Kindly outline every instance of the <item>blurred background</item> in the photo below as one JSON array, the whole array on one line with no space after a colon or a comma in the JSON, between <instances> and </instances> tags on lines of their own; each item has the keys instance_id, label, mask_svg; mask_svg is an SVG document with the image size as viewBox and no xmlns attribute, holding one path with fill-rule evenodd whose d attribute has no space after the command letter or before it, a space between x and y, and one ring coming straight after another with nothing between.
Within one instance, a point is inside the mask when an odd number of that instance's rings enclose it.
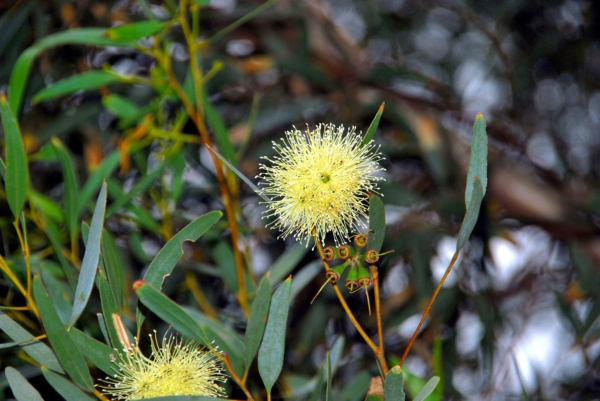
<instances>
[{"instance_id":1,"label":"blurred background","mask_svg":"<svg viewBox=\"0 0 600 401\"><path fill-rule=\"evenodd\" d=\"M207 82L207 98L220 116L237 151L239 169L250 178L256 177L260 156L273 154L272 143L294 126L301 129L322 122L355 126L365 132L382 101L386 107L375 138L385 156L386 180L381 186L388 225L383 250L394 250L380 261L387 356L400 357L453 253L464 212L464 190L474 116L481 111L489 124L489 185L476 229L445 285L405 366L412 374L427 379L434 374L443 375L444 400L600 400L600 184L600 1L533 1L279 0L249 21L210 42L201 52L205 72L218 62L224 67ZM115 93L169 121L181 107L177 101L162 101L152 109L155 93L148 86L119 84L34 105L30 97L49 84L84 71L107 68L122 74L149 77L156 60L133 49L68 45L47 50L37 58L30 75L20 119L30 159L32 187L49 198L60 201L63 189L60 163L45 159L42 150L52 137L59 137L73 154L82 179L123 141L127 129L106 103L107 96ZM306 285L297 293L291 310L285 368L287 385L294 391L316 373L333 341L340 335L347 337L335 380L353 399L377 372L372 354L347 321L332 291L325 290L309 308L308 304L325 279L314 250L299 250L294 274L306 278ZM0 0L0 87L5 92L15 60L25 49L51 33L79 27L106 27L147 19L148 10L159 19L169 19L175 1ZM136 196L135 203L161 221L151 192L179 182L177 201L165 207L173 216L174 233L193 217L222 206L212 163L205 149L187 144L177 165L145 195ZM195 302L181 287L189 271L198 276L208 299L216 306L220 318L243 331L238 305L215 271L226 258L213 237L212 248L191 245L182 270L169 278L163 290L182 304ZM244 244L254 276L261 277L282 253L297 246L293 239L277 240L278 233L265 229L260 200L243 182L240 189ZM164 242L160 235L116 213L106 224L123 253L129 280L135 280ZM208 38L264 3L246 0L213 0L201 10L200 38ZM127 192L168 147L157 139L131 154L133 165L114 172L112 177ZM190 58L179 28L169 32L173 68L182 81ZM8 254L18 247L5 198L0 199L2 253ZM368 332L375 333L374 319L369 317L363 291L346 297ZM188 122L181 132L196 134L194 125Z\"/></svg>"}]
</instances>

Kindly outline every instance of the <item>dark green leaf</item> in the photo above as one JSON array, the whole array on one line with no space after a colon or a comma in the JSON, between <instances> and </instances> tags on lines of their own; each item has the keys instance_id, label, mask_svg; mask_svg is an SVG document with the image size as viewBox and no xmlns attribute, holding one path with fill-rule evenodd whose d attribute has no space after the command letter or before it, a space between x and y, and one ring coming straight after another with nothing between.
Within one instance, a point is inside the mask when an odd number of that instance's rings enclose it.
<instances>
[{"instance_id":1,"label":"dark green leaf","mask_svg":"<svg viewBox=\"0 0 600 401\"><path fill-rule=\"evenodd\" d=\"M385 382L385 401L405 401L405 394L403 388L404 381L402 369L397 365L390 369L386 377Z\"/></svg>"},{"instance_id":2,"label":"dark green leaf","mask_svg":"<svg viewBox=\"0 0 600 401\"><path fill-rule=\"evenodd\" d=\"M195 241L207 231L222 216L222 212L218 211L213 211L199 217L190 223L169 240L165 246L159 252L154 259L144 277L146 282L156 288L161 288L164 280L166 276L170 275L175 265L183 254L182 244L186 241Z\"/></svg>"},{"instance_id":3,"label":"dark green leaf","mask_svg":"<svg viewBox=\"0 0 600 401\"><path fill-rule=\"evenodd\" d=\"M167 164L163 164L152 171L152 172L144 174L142 178L133 186L129 192L123 194L117 198L113 202L106 212L106 218L110 217L114 212L123 206L129 203L135 196L144 192L153 184L160 175L164 169Z\"/></svg>"},{"instance_id":4,"label":"dark green leaf","mask_svg":"<svg viewBox=\"0 0 600 401\"><path fill-rule=\"evenodd\" d=\"M107 279L114 297L118 313L120 314L124 303L125 289L125 267L123 263L123 259L117 246L114 239L107 230L103 230L102 237L102 245L101 252L106 272Z\"/></svg>"},{"instance_id":5,"label":"dark green leaf","mask_svg":"<svg viewBox=\"0 0 600 401\"><path fill-rule=\"evenodd\" d=\"M372 195L369 200L369 228L367 249L373 249L378 252L380 251L384 240L386 227L385 218L385 210L384 205L380 197Z\"/></svg>"},{"instance_id":6,"label":"dark green leaf","mask_svg":"<svg viewBox=\"0 0 600 401\"><path fill-rule=\"evenodd\" d=\"M118 82L122 79L114 74L100 70L98 71L91 71L82 73L57 82L48 87L41 90L32 98L32 103L37 103L43 101L49 100L76 92L80 90L87 90L96 89L112 83Z\"/></svg>"},{"instance_id":7,"label":"dark green leaf","mask_svg":"<svg viewBox=\"0 0 600 401\"><path fill-rule=\"evenodd\" d=\"M469 164L465 194L465 206L468 208L471 202L471 198L473 194L474 186L474 177L478 177L481 181L482 188L483 192L482 197L485 195L487 186L487 166L488 140L486 132L486 123L485 119L481 113L477 114L473 128L473 135L471 147L471 156Z\"/></svg>"},{"instance_id":8,"label":"dark green leaf","mask_svg":"<svg viewBox=\"0 0 600 401\"><path fill-rule=\"evenodd\" d=\"M116 351L103 343L91 337L77 329L74 328L69 331L69 335L80 351L97 367L108 374L112 374L114 369L118 368L113 362L116 358ZM121 349L122 345L118 348Z\"/></svg>"},{"instance_id":9,"label":"dark green leaf","mask_svg":"<svg viewBox=\"0 0 600 401\"><path fill-rule=\"evenodd\" d=\"M165 22L157 21L151 20L153 21L143 21L121 25L117 27L108 29L106 34L109 38L119 40L137 40L145 37L154 35L164 29L170 22Z\"/></svg>"},{"instance_id":10,"label":"dark green leaf","mask_svg":"<svg viewBox=\"0 0 600 401\"><path fill-rule=\"evenodd\" d=\"M6 196L10 209L17 220L24 205L29 184L27 160L21 137L20 128L6 98L3 93L0 96L0 112L5 135L6 171L5 176L6 192Z\"/></svg>"},{"instance_id":11,"label":"dark green leaf","mask_svg":"<svg viewBox=\"0 0 600 401\"><path fill-rule=\"evenodd\" d=\"M14 396L18 401L43 401L43 399L39 393L27 380L19 371L11 367L7 367L5 370L5 374Z\"/></svg>"},{"instance_id":12,"label":"dark green leaf","mask_svg":"<svg viewBox=\"0 0 600 401\"><path fill-rule=\"evenodd\" d=\"M68 44L76 44L102 46L120 46L131 47L135 46L135 42L131 41L120 41L111 39L106 36L106 29L102 28L87 28L85 29L75 29L62 32L47 36L21 54L13 67L9 85L10 101L10 105L14 114L18 114L19 109L21 105L26 82L33 63L38 54L47 49L53 47Z\"/></svg>"},{"instance_id":13,"label":"dark green leaf","mask_svg":"<svg viewBox=\"0 0 600 401\"><path fill-rule=\"evenodd\" d=\"M94 400L82 390L67 379L61 375L54 373L46 368L42 366L42 372L44 376L48 382L54 389L57 392L67 401Z\"/></svg>"},{"instance_id":14,"label":"dark green leaf","mask_svg":"<svg viewBox=\"0 0 600 401\"><path fill-rule=\"evenodd\" d=\"M361 146L363 146L367 144L371 141L373 140L376 131L378 126L385 106L385 102L383 103L382 103L377 112L373 120L368 129L362 142Z\"/></svg>"},{"instance_id":15,"label":"dark green leaf","mask_svg":"<svg viewBox=\"0 0 600 401\"><path fill-rule=\"evenodd\" d=\"M79 195L79 216L87 206L94 194L102 184L103 180L107 179L118 166L120 161L120 159L118 151L114 151L102 161L102 163L93 172L84 185Z\"/></svg>"},{"instance_id":16,"label":"dark green leaf","mask_svg":"<svg viewBox=\"0 0 600 401\"><path fill-rule=\"evenodd\" d=\"M36 302L39 309L43 325L53 349L61 363L64 369L74 382L84 388L92 390L93 388L88 369L84 359L76 345L70 337L65 327L58 316L39 276L34 275L33 285Z\"/></svg>"},{"instance_id":17,"label":"dark green leaf","mask_svg":"<svg viewBox=\"0 0 600 401\"><path fill-rule=\"evenodd\" d=\"M116 116L120 118L126 118L130 119L136 116L139 112L139 108L127 99L119 95L115 94L111 94L103 97L102 100L103 105L112 113Z\"/></svg>"},{"instance_id":18,"label":"dark green leaf","mask_svg":"<svg viewBox=\"0 0 600 401\"><path fill-rule=\"evenodd\" d=\"M100 294L101 304L104 321L112 347L116 349L122 348L119 338L118 333L113 320L113 316L120 316L120 314L115 299L114 294L108 281L105 275L104 270L100 269L97 274L96 281L96 285Z\"/></svg>"},{"instance_id":19,"label":"dark green leaf","mask_svg":"<svg viewBox=\"0 0 600 401\"><path fill-rule=\"evenodd\" d=\"M71 235L71 240L74 241L78 233L79 228L78 199L79 187L72 159L68 151L59 139L53 137L52 144L54 149L61 164L63 172L64 192L63 198L64 200L64 207L68 230Z\"/></svg>"},{"instance_id":20,"label":"dark green leaf","mask_svg":"<svg viewBox=\"0 0 600 401\"><path fill-rule=\"evenodd\" d=\"M292 280L290 276L279 287L275 292L272 298L267 324L258 356L258 362L259 372L269 395L272 388L280 375L283 363L285 347L285 338L288 314L291 295L291 284Z\"/></svg>"},{"instance_id":21,"label":"dark green leaf","mask_svg":"<svg viewBox=\"0 0 600 401\"><path fill-rule=\"evenodd\" d=\"M235 156L235 150L229 136L229 132L220 116L215 108L208 100L206 94L203 98L203 105L206 119L210 127L212 128L222 154L231 164L235 165L236 161Z\"/></svg>"},{"instance_id":22,"label":"dark green leaf","mask_svg":"<svg viewBox=\"0 0 600 401\"><path fill-rule=\"evenodd\" d=\"M268 314L271 297L271 288L268 274L263 277L258 288L256 297L253 301L248 322L246 329L244 341L245 344L244 359L246 370L248 370L255 357L261 342L265 328Z\"/></svg>"},{"instance_id":23,"label":"dark green leaf","mask_svg":"<svg viewBox=\"0 0 600 401\"><path fill-rule=\"evenodd\" d=\"M308 248L300 243L293 248L285 251L272 265L270 269L270 278L273 283L277 283L286 278L298 264L302 260L308 249Z\"/></svg>"},{"instance_id":24,"label":"dark green leaf","mask_svg":"<svg viewBox=\"0 0 600 401\"><path fill-rule=\"evenodd\" d=\"M72 293L69 294L64 291L59 282L50 272L43 262L40 266L40 273L45 286L48 290L50 297L61 320L65 325L68 321L72 312Z\"/></svg>"},{"instance_id":25,"label":"dark green leaf","mask_svg":"<svg viewBox=\"0 0 600 401\"><path fill-rule=\"evenodd\" d=\"M94 283L100 255L100 249L107 194L106 183L104 183L101 189L92 218L88 240L82 263L80 274L75 292L73 310L69 324L72 327L83 311L89 299Z\"/></svg>"},{"instance_id":26,"label":"dark green leaf","mask_svg":"<svg viewBox=\"0 0 600 401\"><path fill-rule=\"evenodd\" d=\"M478 219L481 205L484 193L483 194L482 184L478 177L475 177L475 183L473 193L462 224L458 235L456 252L459 252L463 248L472 232Z\"/></svg>"},{"instance_id":27,"label":"dark green leaf","mask_svg":"<svg viewBox=\"0 0 600 401\"><path fill-rule=\"evenodd\" d=\"M52 349L42 342L37 340L21 347L30 357L41 365L48 367L50 369L60 373L64 372ZM34 336L24 329L5 314L0 311L0 329L10 337L14 341L18 343L23 343L28 342L34 338Z\"/></svg>"},{"instance_id":28,"label":"dark green leaf","mask_svg":"<svg viewBox=\"0 0 600 401\"><path fill-rule=\"evenodd\" d=\"M332 382L332 375L331 360L331 356L329 352L327 352L326 365L326 379L327 377L326 384L326 401L329 401L331 396Z\"/></svg>"},{"instance_id":29,"label":"dark green leaf","mask_svg":"<svg viewBox=\"0 0 600 401\"><path fill-rule=\"evenodd\" d=\"M422 389L417 395L414 399L413 401L424 401L426 397L427 397L434 391L440 380L440 378L436 376L434 376L428 381Z\"/></svg>"}]
</instances>

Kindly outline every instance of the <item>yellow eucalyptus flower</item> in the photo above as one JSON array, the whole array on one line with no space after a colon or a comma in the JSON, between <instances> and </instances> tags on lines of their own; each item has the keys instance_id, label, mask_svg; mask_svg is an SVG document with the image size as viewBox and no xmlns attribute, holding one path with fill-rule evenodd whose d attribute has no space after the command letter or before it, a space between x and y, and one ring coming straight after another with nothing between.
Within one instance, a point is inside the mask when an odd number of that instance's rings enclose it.
<instances>
[{"instance_id":1,"label":"yellow eucalyptus flower","mask_svg":"<svg viewBox=\"0 0 600 401\"><path fill-rule=\"evenodd\" d=\"M363 137L355 132L355 127L350 128L344 136L344 127L331 124L319 124L313 132L307 129L304 133L296 129L286 132L286 137L279 143L272 142L278 155L272 158L263 157L270 165L260 164L261 173L257 177L264 180L260 193L272 199L267 204L267 217L273 216L276 220L268 226L283 231L279 238L284 238L291 234L299 241L308 243L314 228L318 240L323 242L327 232L332 232L336 245L347 242L350 232L356 232L366 224L360 219L368 216L368 191L378 191L377 182L384 179L376 174L384 169L377 163L383 159L377 145L372 141L361 147Z\"/></svg>"},{"instance_id":2,"label":"yellow eucalyptus flower","mask_svg":"<svg viewBox=\"0 0 600 401\"><path fill-rule=\"evenodd\" d=\"M99 385L103 392L119 400L133 400L176 395L205 396L219 397L225 395L224 389L217 383L227 381L221 362L210 352L203 349L193 342L183 344L182 340L178 340L172 335L168 338L164 337L161 345L157 342L156 333L150 335L152 352L150 359L143 355L137 345L118 354L114 376L102 380L106 385Z\"/></svg>"}]
</instances>

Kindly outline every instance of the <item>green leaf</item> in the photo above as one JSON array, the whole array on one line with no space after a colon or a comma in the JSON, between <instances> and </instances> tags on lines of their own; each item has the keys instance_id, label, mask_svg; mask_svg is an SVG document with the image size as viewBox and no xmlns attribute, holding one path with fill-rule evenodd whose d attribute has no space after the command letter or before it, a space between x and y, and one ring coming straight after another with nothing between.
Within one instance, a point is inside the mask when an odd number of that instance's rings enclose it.
<instances>
[{"instance_id":1,"label":"green leaf","mask_svg":"<svg viewBox=\"0 0 600 401\"><path fill-rule=\"evenodd\" d=\"M211 397L212 396L167 396L163 397L152 398L149 400L158 401L229 401L228 399Z\"/></svg>"},{"instance_id":2,"label":"green leaf","mask_svg":"<svg viewBox=\"0 0 600 401\"><path fill-rule=\"evenodd\" d=\"M375 195L371 195L369 201L369 227L367 249L369 250L373 249L378 252L380 251L384 240L386 227L385 216L385 209L381 198Z\"/></svg>"},{"instance_id":3,"label":"green leaf","mask_svg":"<svg viewBox=\"0 0 600 401\"><path fill-rule=\"evenodd\" d=\"M58 138L52 138L52 145L61 164L63 172L64 192L64 207L66 215L67 227L71 236L71 241L75 241L79 228L78 199L79 187L72 159L68 151Z\"/></svg>"},{"instance_id":4,"label":"green leaf","mask_svg":"<svg viewBox=\"0 0 600 401\"><path fill-rule=\"evenodd\" d=\"M113 348L118 349L122 348L116 327L113 320L114 315L120 316L113 292L104 272L104 270L100 269L97 274L96 281L96 285L99 291L101 300L102 314L104 318L104 322L107 329L110 342Z\"/></svg>"},{"instance_id":5,"label":"green leaf","mask_svg":"<svg viewBox=\"0 0 600 401\"><path fill-rule=\"evenodd\" d=\"M61 375L54 373L46 368L42 366L42 373L48 382L54 389L57 392L67 401L94 400L82 390L67 379Z\"/></svg>"},{"instance_id":6,"label":"green leaf","mask_svg":"<svg viewBox=\"0 0 600 401\"><path fill-rule=\"evenodd\" d=\"M331 356L329 352L327 352L326 365L326 401L329 401L331 396L332 382L332 375L331 360Z\"/></svg>"},{"instance_id":7,"label":"green leaf","mask_svg":"<svg viewBox=\"0 0 600 401\"><path fill-rule=\"evenodd\" d=\"M161 249L152 262L143 279L149 284L156 288L161 288L165 278L170 275L175 265L183 254L182 244L186 241L195 241L214 225L218 219L222 216L222 212L218 211L212 211L198 218L190 223L169 240L165 246Z\"/></svg>"},{"instance_id":8,"label":"green leaf","mask_svg":"<svg viewBox=\"0 0 600 401\"><path fill-rule=\"evenodd\" d=\"M113 361L116 360L116 351L103 343L91 337L77 329L74 328L69 331L69 335L80 351L83 350L84 355L88 359L97 367L108 374L112 374L115 369L118 369Z\"/></svg>"},{"instance_id":9,"label":"green leaf","mask_svg":"<svg viewBox=\"0 0 600 401\"><path fill-rule=\"evenodd\" d=\"M118 151L114 151L102 161L102 162L94 171L90 176L84 185L79 195L79 205L78 210L80 215L86 207L104 180L109 177L115 169L119 166L120 158Z\"/></svg>"},{"instance_id":10,"label":"green leaf","mask_svg":"<svg viewBox=\"0 0 600 401\"><path fill-rule=\"evenodd\" d=\"M269 395L281 372L284 357L287 320L291 295L291 286L292 280L290 276L279 287L275 292L272 298L267 324L258 356L258 362L259 372Z\"/></svg>"},{"instance_id":11,"label":"green leaf","mask_svg":"<svg viewBox=\"0 0 600 401\"><path fill-rule=\"evenodd\" d=\"M413 401L424 401L426 397L427 397L434 391L440 380L440 378L436 376L434 376L428 381L422 389L417 395L414 399Z\"/></svg>"},{"instance_id":12,"label":"green leaf","mask_svg":"<svg viewBox=\"0 0 600 401\"><path fill-rule=\"evenodd\" d=\"M135 47L135 41L122 41L110 39L106 35L106 29L102 28L86 28L84 29L75 29L62 32L47 36L21 54L17 60L12 70L9 86L10 100L10 105L13 113L17 115L21 105L28 76L35 58L43 51L52 47L68 44L78 44L85 45L108 46Z\"/></svg>"},{"instance_id":13,"label":"green leaf","mask_svg":"<svg viewBox=\"0 0 600 401\"><path fill-rule=\"evenodd\" d=\"M40 262L40 273L45 284L51 299L52 299L54 306L62 322L66 324L68 321L72 312L72 306L71 302L72 298L72 293L65 293L59 282L51 273L44 262Z\"/></svg>"},{"instance_id":14,"label":"green leaf","mask_svg":"<svg viewBox=\"0 0 600 401\"><path fill-rule=\"evenodd\" d=\"M117 27L108 29L106 34L109 38L119 40L138 40L156 34L168 26L169 22L151 21L142 21L133 23L121 25Z\"/></svg>"},{"instance_id":15,"label":"green leaf","mask_svg":"<svg viewBox=\"0 0 600 401\"><path fill-rule=\"evenodd\" d=\"M151 172L144 174L142 178L133 186L129 192L123 194L117 198L113 202L106 212L106 218L110 217L113 213L123 206L129 203L135 196L144 192L153 184L160 175L166 166L165 162Z\"/></svg>"},{"instance_id":16,"label":"green leaf","mask_svg":"<svg viewBox=\"0 0 600 401\"><path fill-rule=\"evenodd\" d=\"M83 311L89 299L94 283L100 255L100 249L107 194L106 183L104 183L101 189L92 218L89 236L82 263L80 274L75 292L73 310L69 323L69 327L73 326Z\"/></svg>"},{"instance_id":17,"label":"green leaf","mask_svg":"<svg viewBox=\"0 0 600 401\"><path fill-rule=\"evenodd\" d=\"M235 156L235 150L229 136L229 132L217 110L214 107L208 100L208 99L205 93L203 96L203 104L205 115L208 125L212 128L222 154L231 164L235 165L236 161Z\"/></svg>"},{"instance_id":18,"label":"green leaf","mask_svg":"<svg viewBox=\"0 0 600 401\"><path fill-rule=\"evenodd\" d=\"M30 188L29 193L29 201L32 208L40 212L46 217L58 223L64 222L65 218L64 214L60 206L48 197Z\"/></svg>"},{"instance_id":19,"label":"green leaf","mask_svg":"<svg viewBox=\"0 0 600 401\"><path fill-rule=\"evenodd\" d=\"M483 192L482 197L485 195L487 186L487 166L488 140L486 132L486 121L482 114L477 114L473 128L473 135L471 147L471 156L469 164L466 187L465 194L465 206L468 208L471 202L471 198L473 194L474 186L474 177L478 177L481 181L482 188Z\"/></svg>"},{"instance_id":20,"label":"green leaf","mask_svg":"<svg viewBox=\"0 0 600 401\"><path fill-rule=\"evenodd\" d=\"M70 337L68 332L63 324L60 320L46 291L39 275L34 275L33 285L36 303L39 309L43 325L53 350L54 350L64 369L74 382L84 388L92 390L93 388L88 369L84 359L76 345Z\"/></svg>"},{"instance_id":21,"label":"green leaf","mask_svg":"<svg viewBox=\"0 0 600 401\"><path fill-rule=\"evenodd\" d=\"M277 259L272 265L270 269L270 278L272 282L277 283L286 278L304 257L308 250L308 248L301 244L297 244L294 248L287 250L280 256Z\"/></svg>"},{"instance_id":22,"label":"green leaf","mask_svg":"<svg viewBox=\"0 0 600 401\"><path fill-rule=\"evenodd\" d=\"M106 276L116 303L117 311L120 315L124 303L125 291L125 267L123 263L123 259L117 246L114 239L105 228L102 233L101 253L106 272Z\"/></svg>"},{"instance_id":23,"label":"green leaf","mask_svg":"<svg viewBox=\"0 0 600 401\"><path fill-rule=\"evenodd\" d=\"M64 372L52 349L42 342L37 340L21 347L30 357L41 365L60 373ZM10 337L14 341L18 343L30 342L35 337L5 314L0 311L0 329Z\"/></svg>"},{"instance_id":24,"label":"green leaf","mask_svg":"<svg viewBox=\"0 0 600 401\"><path fill-rule=\"evenodd\" d=\"M18 401L43 401L43 399L39 393L27 380L19 371L11 367L7 367L5 370L5 374L14 396Z\"/></svg>"},{"instance_id":25,"label":"green leaf","mask_svg":"<svg viewBox=\"0 0 600 401\"><path fill-rule=\"evenodd\" d=\"M119 95L115 94L111 94L103 97L102 100L103 105L113 114L120 118L134 118L139 112L139 108L127 99Z\"/></svg>"},{"instance_id":26,"label":"green leaf","mask_svg":"<svg viewBox=\"0 0 600 401\"><path fill-rule=\"evenodd\" d=\"M271 288L268 273L262 279L258 288L256 297L253 302L251 308L250 315L246 329L244 341L244 363L247 371L251 364L255 357L261 342L265 328L268 314L271 297Z\"/></svg>"},{"instance_id":27,"label":"green leaf","mask_svg":"<svg viewBox=\"0 0 600 401\"><path fill-rule=\"evenodd\" d=\"M6 166L1 158L0 159L0 175L4 181L6 178Z\"/></svg>"},{"instance_id":28,"label":"green leaf","mask_svg":"<svg viewBox=\"0 0 600 401\"><path fill-rule=\"evenodd\" d=\"M472 232L479 216L479 212L484 194L481 181L477 176L474 178L475 182L473 193L460 229L457 241L456 253L463 248Z\"/></svg>"},{"instance_id":29,"label":"green leaf","mask_svg":"<svg viewBox=\"0 0 600 401\"><path fill-rule=\"evenodd\" d=\"M3 93L0 96L0 112L5 135L6 171L5 175L6 193L6 197L10 208L17 221L24 205L29 184L27 160L21 137L20 129L18 124L7 100Z\"/></svg>"},{"instance_id":30,"label":"green leaf","mask_svg":"<svg viewBox=\"0 0 600 401\"><path fill-rule=\"evenodd\" d=\"M362 142L361 146L365 146L366 145L373 140L376 131L378 126L385 106L385 102L383 102L380 106L373 120L368 129Z\"/></svg>"},{"instance_id":31,"label":"green leaf","mask_svg":"<svg viewBox=\"0 0 600 401\"><path fill-rule=\"evenodd\" d=\"M32 99L32 103L37 103L43 101L49 100L76 92L80 90L87 90L96 89L109 84L121 81L121 78L115 74L100 70L86 72L64 79L55 83L50 86L39 91Z\"/></svg>"},{"instance_id":32,"label":"green leaf","mask_svg":"<svg viewBox=\"0 0 600 401\"><path fill-rule=\"evenodd\" d=\"M384 391L385 391L385 401L405 401L405 394L403 388L404 381L402 369L397 365L389 370L387 375L386 375Z\"/></svg>"}]
</instances>

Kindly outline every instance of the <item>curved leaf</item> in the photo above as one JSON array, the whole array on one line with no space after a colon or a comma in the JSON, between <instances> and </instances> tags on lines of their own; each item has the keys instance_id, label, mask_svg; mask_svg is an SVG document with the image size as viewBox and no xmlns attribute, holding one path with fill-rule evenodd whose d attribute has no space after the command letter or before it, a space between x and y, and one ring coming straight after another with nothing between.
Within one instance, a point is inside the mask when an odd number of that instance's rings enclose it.
<instances>
[{"instance_id":1,"label":"curved leaf","mask_svg":"<svg viewBox=\"0 0 600 401\"><path fill-rule=\"evenodd\" d=\"M436 376L434 376L428 381L419 393L415 397L413 401L424 401L426 397L427 397L434 391L440 380L440 378Z\"/></svg>"},{"instance_id":2,"label":"curved leaf","mask_svg":"<svg viewBox=\"0 0 600 401\"><path fill-rule=\"evenodd\" d=\"M39 393L27 380L19 371L11 367L7 367L5 371L6 377L8 381L13 392L14 397L19 401L43 401L43 399Z\"/></svg>"},{"instance_id":3,"label":"curved leaf","mask_svg":"<svg viewBox=\"0 0 600 401\"><path fill-rule=\"evenodd\" d=\"M163 30L170 22L164 22L152 20L148 21L143 21L121 25L117 27L109 28L105 35L112 39L121 40L138 40L148 36L151 36Z\"/></svg>"},{"instance_id":4,"label":"curved leaf","mask_svg":"<svg viewBox=\"0 0 600 401\"><path fill-rule=\"evenodd\" d=\"M57 82L48 87L41 90L32 98L32 103L37 103L43 101L49 100L76 92L80 90L87 90L96 89L106 85L120 81L120 79L117 75L104 71L98 70L100 71L90 71L67 78Z\"/></svg>"},{"instance_id":5,"label":"curved leaf","mask_svg":"<svg viewBox=\"0 0 600 401\"><path fill-rule=\"evenodd\" d=\"M363 146L367 144L372 140L373 140L376 130L378 126L385 106L385 102L383 102L380 106L364 137L361 146Z\"/></svg>"}]
</instances>

